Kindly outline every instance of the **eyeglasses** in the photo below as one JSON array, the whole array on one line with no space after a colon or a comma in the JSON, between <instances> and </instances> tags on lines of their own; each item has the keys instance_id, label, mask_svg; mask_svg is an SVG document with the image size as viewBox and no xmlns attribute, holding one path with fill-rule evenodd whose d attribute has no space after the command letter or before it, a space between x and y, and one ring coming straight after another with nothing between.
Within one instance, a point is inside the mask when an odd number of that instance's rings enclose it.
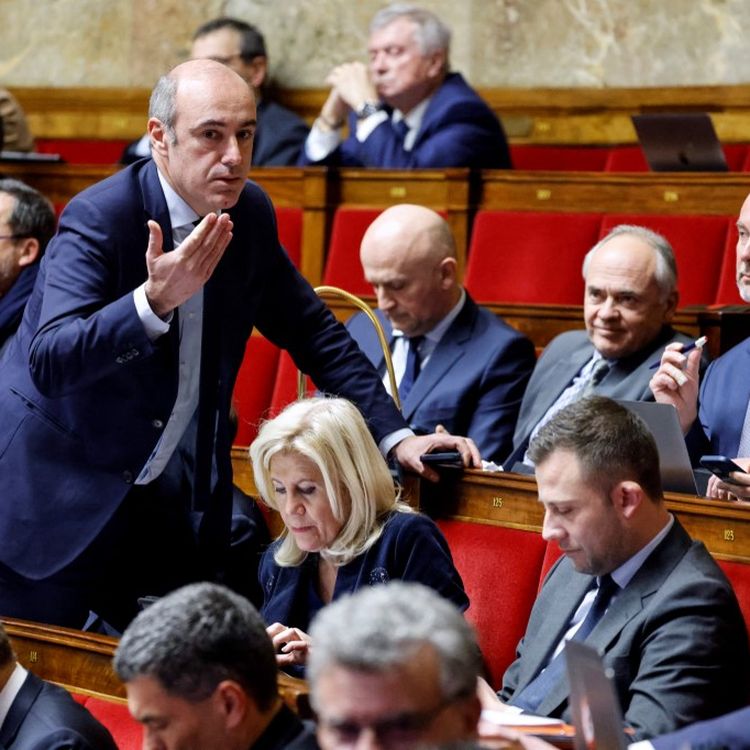
<instances>
[{"instance_id":1,"label":"eyeglasses","mask_svg":"<svg viewBox=\"0 0 750 750\"><path fill-rule=\"evenodd\" d=\"M457 698L444 699L434 707L424 711L406 712L368 723L360 723L343 719L328 719L318 716L319 725L330 734L336 745L343 746L355 745L363 731L369 730L374 734L380 746L387 747L393 747L412 742L420 736L446 707L458 699Z\"/></svg>"}]
</instances>

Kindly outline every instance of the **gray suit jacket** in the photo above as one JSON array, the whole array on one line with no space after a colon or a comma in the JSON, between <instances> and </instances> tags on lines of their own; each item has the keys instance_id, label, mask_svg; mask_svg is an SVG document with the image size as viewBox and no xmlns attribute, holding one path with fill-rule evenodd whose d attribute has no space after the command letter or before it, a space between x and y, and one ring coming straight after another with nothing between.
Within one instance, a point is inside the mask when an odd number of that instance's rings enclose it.
<instances>
[{"instance_id":1,"label":"gray suit jacket","mask_svg":"<svg viewBox=\"0 0 750 750\"><path fill-rule=\"evenodd\" d=\"M514 434L512 459L505 462L509 466L522 458L534 427L593 355L594 349L585 330L575 330L560 334L548 344L536 364L523 398ZM635 355L616 361L606 375L594 389L597 394L623 400L640 401L654 400L648 383L655 372L648 366L659 359L666 345L674 341L688 343L690 338L665 325L659 336L648 346Z\"/></svg>"},{"instance_id":2,"label":"gray suit jacket","mask_svg":"<svg viewBox=\"0 0 750 750\"><path fill-rule=\"evenodd\" d=\"M586 642L600 651L606 668L611 668L626 724L635 730L635 739L646 739L745 705L750 691L750 657L745 625L732 587L701 542L692 541L677 519L667 536L648 558L626 588L619 593ZM534 678L558 641L592 581L592 577L577 572L565 556L552 568L534 605L525 634L518 647L517 658L505 673L500 697L513 704L512 697ZM565 678L548 695L538 709L540 714L571 720L568 705L569 688Z\"/></svg>"}]
</instances>

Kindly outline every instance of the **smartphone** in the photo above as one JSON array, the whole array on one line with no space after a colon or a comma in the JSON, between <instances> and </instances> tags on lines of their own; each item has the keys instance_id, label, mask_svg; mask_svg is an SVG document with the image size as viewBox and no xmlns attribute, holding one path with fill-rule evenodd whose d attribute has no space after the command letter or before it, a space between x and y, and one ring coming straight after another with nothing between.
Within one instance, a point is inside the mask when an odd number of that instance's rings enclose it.
<instances>
[{"instance_id":1,"label":"smartphone","mask_svg":"<svg viewBox=\"0 0 750 750\"><path fill-rule=\"evenodd\" d=\"M420 456L420 460L425 464L434 465L445 467L458 468L463 468L463 460L459 451L450 451L446 452L437 452L424 454Z\"/></svg>"},{"instance_id":2,"label":"smartphone","mask_svg":"<svg viewBox=\"0 0 750 750\"><path fill-rule=\"evenodd\" d=\"M733 472L740 472L745 473L743 468L727 457L720 455L706 455L700 458L700 464L722 480L724 482L732 484L738 484L729 476Z\"/></svg>"}]
</instances>

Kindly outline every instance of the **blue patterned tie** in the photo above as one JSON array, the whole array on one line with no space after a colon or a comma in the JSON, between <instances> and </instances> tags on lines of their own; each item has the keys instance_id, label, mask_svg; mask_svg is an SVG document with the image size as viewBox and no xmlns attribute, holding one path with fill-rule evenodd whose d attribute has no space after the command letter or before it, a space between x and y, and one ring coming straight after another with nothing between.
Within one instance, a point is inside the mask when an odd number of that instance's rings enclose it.
<instances>
[{"instance_id":1,"label":"blue patterned tie","mask_svg":"<svg viewBox=\"0 0 750 750\"><path fill-rule=\"evenodd\" d=\"M403 118L397 122L392 123L394 130L402 143L403 143L406 137L410 130L409 126Z\"/></svg>"},{"instance_id":2,"label":"blue patterned tie","mask_svg":"<svg viewBox=\"0 0 750 750\"><path fill-rule=\"evenodd\" d=\"M545 698L557 684L563 676L565 667L564 649L557 655L547 665L521 692L511 698L511 704L531 713L535 713ZM584 641L601 619L613 596L619 588L618 584L614 582L610 575L606 574L600 578L596 596L583 622L571 639L577 641Z\"/></svg>"},{"instance_id":3,"label":"blue patterned tie","mask_svg":"<svg viewBox=\"0 0 750 750\"><path fill-rule=\"evenodd\" d=\"M413 386L420 372L420 361L419 348L424 339L424 335L407 338L409 347L407 357L405 370L398 387L399 395L402 402L404 402Z\"/></svg>"}]
</instances>

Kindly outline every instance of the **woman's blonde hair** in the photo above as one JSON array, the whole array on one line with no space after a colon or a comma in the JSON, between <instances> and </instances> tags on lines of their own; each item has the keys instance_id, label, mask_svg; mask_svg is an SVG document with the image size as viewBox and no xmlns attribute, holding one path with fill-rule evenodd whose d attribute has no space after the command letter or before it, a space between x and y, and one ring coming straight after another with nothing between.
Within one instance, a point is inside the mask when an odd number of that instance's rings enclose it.
<instances>
[{"instance_id":1,"label":"woman's blonde hair","mask_svg":"<svg viewBox=\"0 0 750 750\"><path fill-rule=\"evenodd\" d=\"M409 506L401 502L387 465L357 408L346 399L317 397L293 402L276 417L263 423L257 437L249 449L256 486L263 501L274 510L280 511L270 474L270 464L275 455L283 453L297 453L311 460L321 472L334 518L343 524L334 541L319 554L336 565L346 564L369 548L380 536L386 513L393 510L410 511ZM274 557L278 565L285 566L300 565L307 553L299 549L292 535L285 529Z\"/></svg>"}]
</instances>

